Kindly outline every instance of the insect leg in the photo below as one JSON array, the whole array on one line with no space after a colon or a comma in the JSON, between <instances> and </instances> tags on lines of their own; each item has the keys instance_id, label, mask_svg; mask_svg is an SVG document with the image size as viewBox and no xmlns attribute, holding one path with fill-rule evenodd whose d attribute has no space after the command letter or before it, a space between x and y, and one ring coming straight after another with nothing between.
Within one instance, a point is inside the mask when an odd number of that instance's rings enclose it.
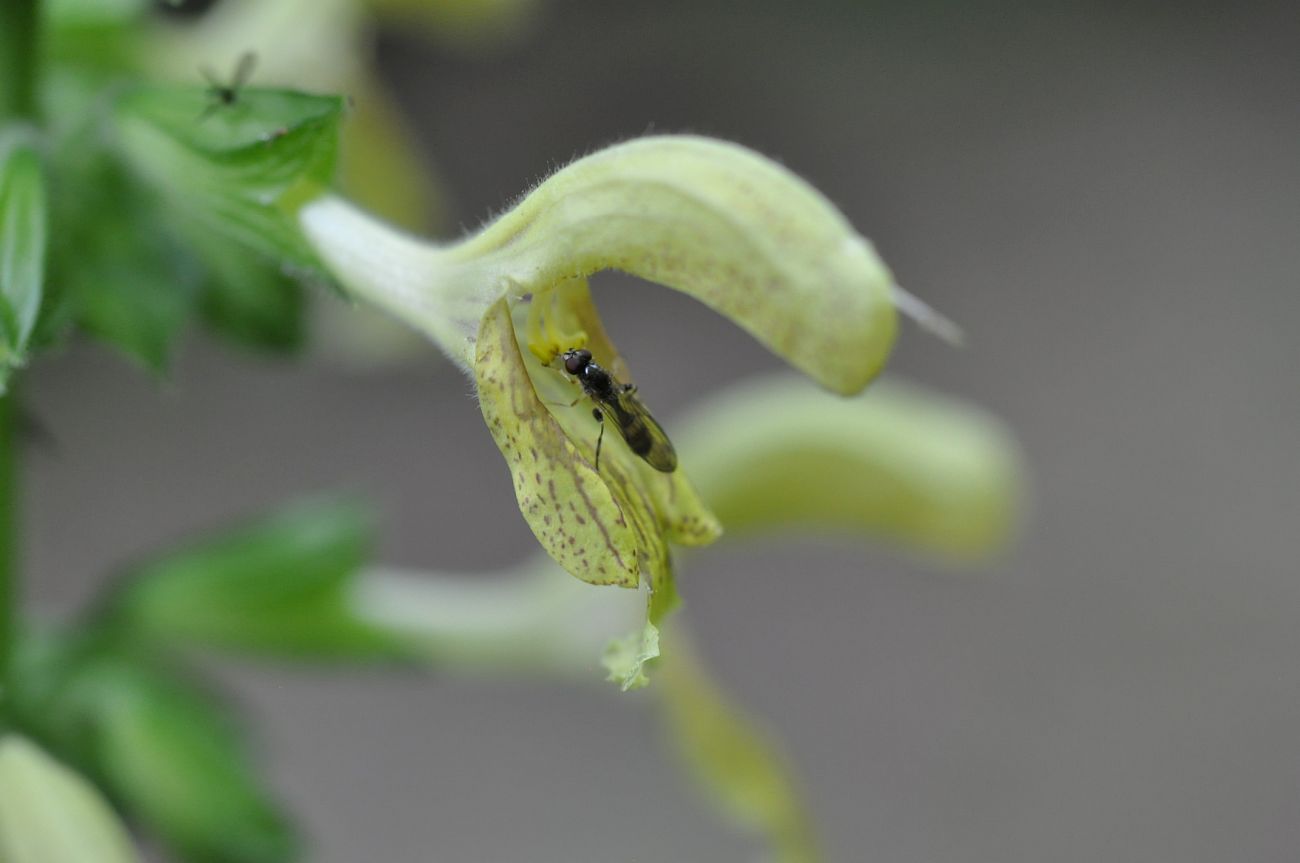
<instances>
[{"instance_id":1,"label":"insect leg","mask_svg":"<svg viewBox=\"0 0 1300 863\"><path fill-rule=\"evenodd\" d=\"M599 464L601 447L603 440L603 435L605 428L603 412L598 408L594 408L592 412L594 417L599 422L600 426L595 454L595 469L599 472Z\"/></svg>"}]
</instances>

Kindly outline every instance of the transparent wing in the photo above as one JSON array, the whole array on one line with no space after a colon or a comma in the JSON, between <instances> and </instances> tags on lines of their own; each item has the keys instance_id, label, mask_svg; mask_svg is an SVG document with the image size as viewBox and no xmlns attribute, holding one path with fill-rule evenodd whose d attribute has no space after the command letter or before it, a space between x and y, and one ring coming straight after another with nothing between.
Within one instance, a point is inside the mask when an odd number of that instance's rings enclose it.
<instances>
[{"instance_id":1,"label":"transparent wing","mask_svg":"<svg viewBox=\"0 0 1300 863\"><path fill-rule=\"evenodd\" d=\"M257 54L251 51L246 51L239 57L229 89L239 89L250 79L256 65L257 59Z\"/></svg>"},{"instance_id":2,"label":"transparent wing","mask_svg":"<svg viewBox=\"0 0 1300 863\"><path fill-rule=\"evenodd\" d=\"M660 472L671 472L676 469L677 461L675 450L666 433L649 412L632 390L617 385L614 399L605 403L609 417L631 450Z\"/></svg>"}]
</instances>

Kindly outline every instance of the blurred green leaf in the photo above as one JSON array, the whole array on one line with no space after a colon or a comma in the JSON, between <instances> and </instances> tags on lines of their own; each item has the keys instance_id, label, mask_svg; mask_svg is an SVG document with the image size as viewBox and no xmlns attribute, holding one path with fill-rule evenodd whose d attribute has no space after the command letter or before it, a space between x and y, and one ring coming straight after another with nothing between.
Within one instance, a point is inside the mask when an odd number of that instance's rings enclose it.
<instances>
[{"instance_id":1,"label":"blurred green leaf","mask_svg":"<svg viewBox=\"0 0 1300 863\"><path fill-rule=\"evenodd\" d=\"M215 705L178 683L128 663L95 665L84 684L90 690L97 740L97 766L120 800L188 860L203 863L274 863L294 859L297 841L279 808L268 799L234 730Z\"/></svg>"},{"instance_id":2,"label":"blurred green leaf","mask_svg":"<svg viewBox=\"0 0 1300 863\"><path fill-rule=\"evenodd\" d=\"M723 812L744 827L763 835L777 863L811 863L821 859L809 817L786 767L771 740L736 706L729 702L696 659L683 633L673 631L673 649L660 660L655 689L670 741L703 788Z\"/></svg>"},{"instance_id":3,"label":"blurred green leaf","mask_svg":"<svg viewBox=\"0 0 1300 863\"><path fill-rule=\"evenodd\" d=\"M147 654L120 652L113 642L80 630L76 636L44 635L23 640L13 684L13 704L20 722L55 752L95 778L130 816L160 836L185 860L195 863L279 863L295 858L296 839L284 816L264 791L236 730L222 707Z\"/></svg>"},{"instance_id":4,"label":"blurred green leaf","mask_svg":"<svg viewBox=\"0 0 1300 863\"><path fill-rule=\"evenodd\" d=\"M57 761L33 743L16 735L0 735L0 861L7 863L129 863L138 859L128 834L108 804L88 780Z\"/></svg>"},{"instance_id":5,"label":"blurred green leaf","mask_svg":"<svg viewBox=\"0 0 1300 863\"><path fill-rule=\"evenodd\" d=\"M283 351L298 347L303 339L304 293L295 276L274 260L207 227L190 212L176 210L162 194L150 188L123 163L121 150L113 148L102 90L94 74L66 70L51 81L49 96L63 120L55 129L54 170L61 181L54 196L55 220L61 229L54 238L50 306L61 314L44 328L56 333L60 325L72 320L93 335L126 351L149 369L161 372L168 367L175 344L196 310L219 333L246 345Z\"/></svg>"},{"instance_id":6,"label":"blurred green leaf","mask_svg":"<svg viewBox=\"0 0 1300 863\"><path fill-rule=\"evenodd\" d=\"M301 283L262 255L251 254L223 236L191 234L192 247L208 267L207 278L200 296L200 310L210 327L240 343L270 350L293 350L300 346L304 337L305 298Z\"/></svg>"},{"instance_id":7,"label":"blurred green leaf","mask_svg":"<svg viewBox=\"0 0 1300 863\"><path fill-rule=\"evenodd\" d=\"M0 392L4 391L10 371L25 362L30 337L40 311L44 286L44 269L46 253L47 208L44 176L40 158L21 130L11 130L0 139Z\"/></svg>"},{"instance_id":8,"label":"blurred green leaf","mask_svg":"<svg viewBox=\"0 0 1300 863\"><path fill-rule=\"evenodd\" d=\"M140 26L154 6L153 0L47 0L43 3L45 15L43 50L51 60L64 67L69 65L106 70L128 68L139 63L143 30Z\"/></svg>"},{"instance_id":9,"label":"blurred green leaf","mask_svg":"<svg viewBox=\"0 0 1300 863\"><path fill-rule=\"evenodd\" d=\"M193 220L198 228L227 237L278 262L309 270L315 267L315 257L302 240L290 214L296 205L319 194L333 181L343 100L282 90L235 89L233 80L230 88L141 87L128 92L117 103L115 117L123 153L136 172L159 191L169 207Z\"/></svg>"},{"instance_id":10,"label":"blurred green leaf","mask_svg":"<svg viewBox=\"0 0 1300 863\"><path fill-rule=\"evenodd\" d=\"M372 526L361 507L341 502L313 502L294 506L135 568L108 597L101 621L122 637L167 648L182 646L211 647L297 658L367 658L404 656L410 651L402 637L361 617L355 606L351 587L372 546Z\"/></svg>"},{"instance_id":11,"label":"blurred green leaf","mask_svg":"<svg viewBox=\"0 0 1300 863\"><path fill-rule=\"evenodd\" d=\"M47 0L47 18L51 27L95 27L118 26L138 21L154 4L149 0Z\"/></svg>"},{"instance_id":12,"label":"blurred green leaf","mask_svg":"<svg viewBox=\"0 0 1300 863\"><path fill-rule=\"evenodd\" d=\"M60 298L68 304L68 313L85 331L117 347L153 371L164 371L169 364L173 347L195 307L200 276L199 266L178 244L169 226L163 224L155 199L106 154L91 154L66 164L67 186L57 198L61 232L55 243L52 281Z\"/></svg>"},{"instance_id":13,"label":"blurred green leaf","mask_svg":"<svg viewBox=\"0 0 1300 863\"><path fill-rule=\"evenodd\" d=\"M1006 546L1023 503L1023 465L1014 438L999 421L975 406L893 380L879 381L856 399L837 398L784 375L737 386L713 398L690 422L679 424L674 433L685 466L731 538L782 529L836 531L875 536L957 562L982 559Z\"/></svg>"}]
</instances>

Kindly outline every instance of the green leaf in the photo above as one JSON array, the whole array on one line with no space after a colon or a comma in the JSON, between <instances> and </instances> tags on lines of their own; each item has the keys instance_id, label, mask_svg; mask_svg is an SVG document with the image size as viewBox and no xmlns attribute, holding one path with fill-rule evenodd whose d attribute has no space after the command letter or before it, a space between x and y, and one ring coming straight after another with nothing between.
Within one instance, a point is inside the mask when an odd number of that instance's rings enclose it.
<instances>
[{"instance_id":1,"label":"green leaf","mask_svg":"<svg viewBox=\"0 0 1300 863\"><path fill-rule=\"evenodd\" d=\"M34 146L26 142L19 130L13 130L0 139L0 393L4 390L11 370L25 363L29 341L41 307L43 290L48 216L43 168Z\"/></svg>"},{"instance_id":2,"label":"green leaf","mask_svg":"<svg viewBox=\"0 0 1300 863\"><path fill-rule=\"evenodd\" d=\"M159 191L174 210L193 220L201 230L210 230L292 266L307 269L315 267L315 256L301 240L292 213L300 203L322 192L333 180L343 100L283 90L230 90L225 94L199 88L141 87L122 96L114 114L123 152L135 171Z\"/></svg>"},{"instance_id":3,"label":"green leaf","mask_svg":"<svg viewBox=\"0 0 1300 863\"><path fill-rule=\"evenodd\" d=\"M156 3L151 0L47 0L43 4L44 17L42 54L52 60L46 67L66 69L71 66L100 69L102 89L102 73L110 74L140 65L142 53L142 36L148 29L141 24L145 24ZM47 115L54 119L54 111Z\"/></svg>"},{"instance_id":4,"label":"green leaf","mask_svg":"<svg viewBox=\"0 0 1300 863\"><path fill-rule=\"evenodd\" d=\"M187 859L204 863L277 863L295 858L296 843L292 830L277 807L268 799L236 734L215 705L171 680L127 664L95 668L97 765L118 798Z\"/></svg>"},{"instance_id":5,"label":"green leaf","mask_svg":"<svg viewBox=\"0 0 1300 863\"><path fill-rule=\"evenodd\" d=\"M67 180L58 200L59 223L63 228L55 246L53 282L74 320L87 332L127 353L147 368L160 373L169 366L174 345L195 307L201 273L197 264L177 243L172 227L164 224L156 202L119 164L101 154L60 166Z\"/></svg>"},{"instance_id":6,"label":"green leaf","mask_svg":"<svg viewBox=\"0 0 1300 863\"><path fill-rule=\"evenodd\" d=\"M294 349L303 341L303 289L277 258L244 247L185 211L179 211L168 198L150 187L123 162L120 151L104 149L103 123L65 121L57 130L54 169L61 180L55 199L57 232L52 280L55 304L89 333L126 351L149 369L160 372L168 367L175 343L196 310L215 331L245 345L276 350ZM102 114L101 86L84 72L65 72L51 82L50 99L64 116L93 118Z\"/></svg>"},{"instance_id":7,"label":"green leaf","mask_svg":"<svg viewBox=\"0 0 1300 863\"><path fill-rule=\"evenodd\" d=\"M8 734L0 738L0 859L7 863L129 863L138 859L128 834L106 801L87 779L60 763L30 741L16 735Z\"/></svg>"},{"instance_id":8,"label":"green leaf","mask_svg":"<svg viewBox=\"0 0 1300 863\"><path fill-rule=\"evenodd\" d=\"M134 568L107 599L100 621L122 637L167 648L187 646L218 648L296 658L367 658L404 656L407 643L394 633L361 617L352 596L353 582L372 547L372 525L361 508L344 502L314 502L297 505Z\"/></svg>"},{"instance_id":9,"label":"green leaf","mask_svg":"<svg viewBox=\"0 0 1300 863\"><path fill-rule=\"evenodd\" d=\"M673 649L660 660L655 689L670 740L688 768L719 809L743 827L763 835L776 863L813 863L821 858L808 814L788 770L771 740L735 705L729 701L695 658L683 633L673 631Z\"/></svg>"},{"instance_id":10,"label":"green leaf","mask_svg":"<svg viewBox=\"0 0 1300 863\"><path fill-rule=\"evenodd\" d=\"M93 629L81 627L74 634L30 633L20 642L10 701L18 721L50 750L95 779L127 814L161 837L184 860L200 863L281 863L295 858L296 838L279 808L266 793L226 708L198 690L177 671L162 666L152 654L128 652Z\"/></svg>"},{"instance_id":11,"label":"green leaf","mask_svg":"<svg viewBox=\"0 0 1300 863\"><path fill-rule=\"evenodd\" d=\"M301 283L265 256L246 251L223 236L210 234L206 236L193 236L191 245L208 267L208 277L200 297L200 308L206 322L215 330L242 344L277 351L290 351L301 346L304 336L304 292Z\"/></svg>"}]
</instances>

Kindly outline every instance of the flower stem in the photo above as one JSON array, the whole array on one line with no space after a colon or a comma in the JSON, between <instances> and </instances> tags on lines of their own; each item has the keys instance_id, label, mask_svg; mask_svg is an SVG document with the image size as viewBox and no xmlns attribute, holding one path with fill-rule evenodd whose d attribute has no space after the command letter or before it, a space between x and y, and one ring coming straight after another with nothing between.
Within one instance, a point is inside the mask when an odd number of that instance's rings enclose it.
<instances>
[{"instance_id":1,"label":"flower stem","mask_svg":"<svg viewBox=\"0 0 1300 863\"><path fill-rule=\"evenodd\" d=\"M17 598L17 454L15 394L11 380L9 392L0 398L0 697L7 687L17 628L16 602ZM3 698L0 698L0 714L4 714Z\"/></svg>"},{"instance_id":2,"label":"flower stem","mask_svg":"<svg viewBox=\"0 0 1300 863\"><path fill-rule=\"evenodd\" d=\"M0 398L0 718L6 713L4 697L10 676L17 626L16 602L18 594L17 575L17 494L16 414L14 384L11 379L8 392ZM12 121L30 121L36 119L38 112L37 86L40 0L0 0L0 126Z\"/></svg>"},{"instance_id":3,"label":"flower stem","mask_svg":"<svg viewBox=\"0 0 1300 863\"><path fill-rule=\"evenodd\" d=\"M11 119L34 119L37 114L36 82L38 62L39 0L0 0L0 121Z\"/></svg>"}]
</instances>

